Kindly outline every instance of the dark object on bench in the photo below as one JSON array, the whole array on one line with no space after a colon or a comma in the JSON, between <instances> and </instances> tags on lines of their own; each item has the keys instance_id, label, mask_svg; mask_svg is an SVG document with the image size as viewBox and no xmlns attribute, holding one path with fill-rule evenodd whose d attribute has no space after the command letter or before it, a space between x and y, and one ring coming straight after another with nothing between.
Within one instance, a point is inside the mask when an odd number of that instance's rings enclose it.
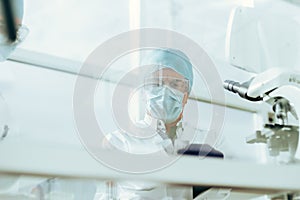
<instances>
[{"instance_id":1,"label":"dark object on bench","mask_svg":"<svg viewBox=\"0 0 300 200\"><path fill-rule=\"evenodd\" d=\"M214 158L219 158L223 159L224 158L224 154L221 152L215 149L209 145L207 144L192 144L187 147L188 148L178 150L178 154L188 155L195 156L207 157ZM206 186L193 186L193 198L196 198L198 195L211 188L212 187Z\"/></svg>"}]
</instances>

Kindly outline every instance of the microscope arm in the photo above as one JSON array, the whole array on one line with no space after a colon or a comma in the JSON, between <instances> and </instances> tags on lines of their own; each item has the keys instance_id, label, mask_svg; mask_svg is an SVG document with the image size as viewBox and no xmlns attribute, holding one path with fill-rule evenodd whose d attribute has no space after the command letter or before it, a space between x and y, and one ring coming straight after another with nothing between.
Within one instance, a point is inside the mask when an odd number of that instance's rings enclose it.
<instances>
[{"instance_id":1,"label":"microscope arm","mask_svg":"<svg viewBox=\"0 0 300 200\"><path fill-rule=\"evenodd\" d=\"M279 88L286 85L288 86L292 86L300 88L300 73L299 71L283 69L281 68L272 68L260 74L259 74L254 78L253 79L249 85L247 93L248 96L253 98L258 96L262 97L269 96L269 94L275 91ZM281 97L280 93L276 92L272 94L276 94Z\"/></svg>"},{"instance_id":2,"label":"microscope arm","mask_svg":"<svg viewBox=\"0 0 300 200\"><path fill-rule=\"evenodd\" d=\"M294 71L278 68L272 68L262 73L257 75L248 81L241 84L237 82L228 80L224 81L224 88L232 92L237 93L243 98L252 101L259 101L264 100L264 97L268 96L268 94L280 87L286 85L300 87L300 72Z\"/></svg>"}]
</instances>

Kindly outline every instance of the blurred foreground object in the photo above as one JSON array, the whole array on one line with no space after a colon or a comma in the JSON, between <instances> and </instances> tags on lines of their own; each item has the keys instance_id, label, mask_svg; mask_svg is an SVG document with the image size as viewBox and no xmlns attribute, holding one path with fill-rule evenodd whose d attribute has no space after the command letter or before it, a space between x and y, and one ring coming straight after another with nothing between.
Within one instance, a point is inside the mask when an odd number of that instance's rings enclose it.
<instances>
[{"instance_id":1,"label":"blurred foreground object","mask_svg":"<svg viewBox=\"0 0 300 200\"><path fill-rule=\"evenodd\" d=\"M0 57L0 61L5 61L20 43L24 40L27 35L29 31L28 28L23 25L22 26L23 14L23 0L2 0L0 3Z\"/></svg>"}]
</instances>

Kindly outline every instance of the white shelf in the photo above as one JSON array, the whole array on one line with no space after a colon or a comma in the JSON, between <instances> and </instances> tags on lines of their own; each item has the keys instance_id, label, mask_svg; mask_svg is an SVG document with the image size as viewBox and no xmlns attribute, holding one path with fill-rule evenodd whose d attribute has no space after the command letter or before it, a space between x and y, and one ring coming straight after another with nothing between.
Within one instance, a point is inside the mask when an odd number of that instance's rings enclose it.
<instances>
[{"instance_id":1,"label":"white shelf","mask_svg":"<svg viewBox=\"0 0 300 200\"><path fill-rule=\"evenodd\" d=\"M103 165L94 159L84 149L70 149L53 146L52 148L39 145L19 144L7 141L0 142L0 173L17 174L40 176L84 178L118 180L141 180L175 184L194 185L203 185L227 187L261 190L269 190L300 191L300 165L286 165L282 166L270 165L262 165L251 163L238 162L209 159L201 159L194 157L182 157L170 166L156 172L145 174L133 174L118 172ZM106 152L108 156L113 156L117 158L122 159L119 155L112 152ZM167 159L164 156L160 159Z\"/></svg>"}]
</instances>

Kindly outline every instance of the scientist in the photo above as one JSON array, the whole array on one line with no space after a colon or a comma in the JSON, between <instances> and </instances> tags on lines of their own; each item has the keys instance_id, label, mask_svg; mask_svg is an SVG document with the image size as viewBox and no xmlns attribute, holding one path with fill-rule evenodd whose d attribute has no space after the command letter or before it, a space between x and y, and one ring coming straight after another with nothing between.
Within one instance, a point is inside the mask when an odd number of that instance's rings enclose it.
<instances>
[{"instance_id":1,"label":"scientist","mask_svg":"<svg viewBox=\"0 0 300 200\"><path fill-rule=\"evenodd\" d=\"M105 136L104 144L104 148L112 149L116 148L129 153L138 154L145 154L159 152L163 152L169 155L183 154L209 156L222 158L223 154L208 145L196 144L190 144L191 140L187 141L185 136L193 133L188 127L183 130L183 112L189 97L193 84L194 77L192 64L186 55L179 50L167 48L153 49L150 54L143 58L142 67L152 66L150 73L144 78L144 88L146 96L146 111L145 122L149 118L156 120L156 134L152 137L135 137L121 130L116 131ZM131 182L121 182L117 183L118 198L123 199L145 198L146 199L191 199L210 187L179 187L153 184L142 182ZM126 194L125 198L122 194Z\"/></svg>"},{"instance_id":2,"label":"scientist","mask_svg":"<svg viewBox=\"0 0 300 200\"><path fill-rule=\"evenodd\" d=\"M129 153L138 154L144 154L158 152L163 152L166 154L176 154L178 149L183 148L188 144L181 141L181 136L183 133L182 121L184 108L187 102L193 83L193 74L192 65L186 55L181 51L173 49L162 48L151 51L150 55L143 59L142 66L153 66L150 74L145 77L144 86L146 97L146 118L151 118L157 121L156 136L143 138L134 137L129 133L119 130L107 135L103 143L104 147L110 149L116 148ZM149 183L133 182L118 182L117 189L119 194L118 198L123 199L123 198L130 199L136 197L150 199L162 199L168 197L172 199L192 199L192 187L174 187L158 185ZM126 197L121 195L126 193Z\"/></svg>"},{"instance_id":3,"label":"scientist","mask_svg":"<svg viewBox=\"0 0 300 200\"><path fill-rule=\"evenodd\" d=\"M193 83L193 74L192 65L186 55L179 50L169 49L157 49L151 51L150 55L148 55L146 59L143 59L142 65L152 66L151 73L145 77L144 86L146 97L146 114L145 118L151 118L157 121L157 133L154 137L140 138L134 137L129 133L119 130L106 135L106 139L103 144L105 148L117 148L126 152L139 154L156 152L162 150L169 154L175 153L177 147L182 146L179 141L183 132L182 121L184 108L187 102Z\"/></svg>"},{"instance_id":4,"label":"scientist","mask_svg":"<svg viewBox=\"0 0 300 200\"><path fill-rule=\"evenodd\" d=\"M144 85L147 96L147 104L146 109L149 116L158 120L157 125L157 134L163 139L162 146L167 153L176 154L177 149L185 146L181 138L183 132L182 121L184 108L187 102L193 83L193 74L192 65L186 55L179 50L169 49L158 49L153 52L146 62L155 65L154 70L145 80L145 85Z\"/></svg>"}]
</instances>

